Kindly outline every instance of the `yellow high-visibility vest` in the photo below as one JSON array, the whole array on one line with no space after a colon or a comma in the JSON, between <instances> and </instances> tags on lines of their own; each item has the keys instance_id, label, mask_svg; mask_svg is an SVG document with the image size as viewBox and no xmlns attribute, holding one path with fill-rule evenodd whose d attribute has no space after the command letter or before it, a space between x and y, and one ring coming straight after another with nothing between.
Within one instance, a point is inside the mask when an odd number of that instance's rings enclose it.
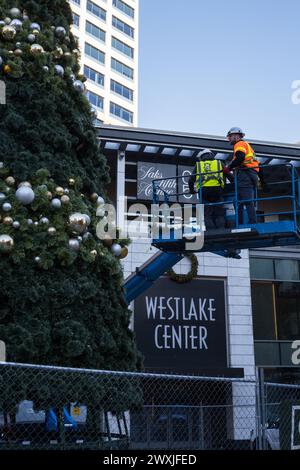
<instances>
[{"instance_id":1,"label":"yellow high-visibility vest","mask_svg":"<svg viewBox=\"0 0 300 470\"><path fill-rule=\"evenodd\" d=\"M199 190L200 188L200 183L204 187L213 187L220 186L224 189L224 176L222 170L222 166L220 160L211 160L201 161L196 163L196 189Z\"/></svg>"}]
</instances>

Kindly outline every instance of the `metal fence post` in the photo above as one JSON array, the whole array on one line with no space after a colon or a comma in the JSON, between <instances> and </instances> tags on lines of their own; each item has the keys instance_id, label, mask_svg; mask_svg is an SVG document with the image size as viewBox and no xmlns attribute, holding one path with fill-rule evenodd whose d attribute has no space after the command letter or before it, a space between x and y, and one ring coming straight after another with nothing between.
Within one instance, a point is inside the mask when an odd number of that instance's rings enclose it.
<instances>
[{"instance_id":1,"label":"metal fence post","mask_svg":"<svg viewBox=\"0 0 300 470\"><path fill-rule=\"evenodd\" d=\"M265 400L265 392L264 373L264 369L258 366L257 371L257 407L258 429L258 446L259 450L265 450L265 426L266 420L265 405L266 407Z\"/></svg>"}]
</instances>

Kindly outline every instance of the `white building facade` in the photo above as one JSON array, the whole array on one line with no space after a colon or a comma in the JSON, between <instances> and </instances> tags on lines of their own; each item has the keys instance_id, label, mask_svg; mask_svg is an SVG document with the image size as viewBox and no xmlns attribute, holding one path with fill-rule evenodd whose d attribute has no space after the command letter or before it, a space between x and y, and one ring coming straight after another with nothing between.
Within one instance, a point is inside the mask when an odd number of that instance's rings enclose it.
<instances>
[{"instance_id":1,"label":"white building facade","mask_svg":"<svg viewBox=\"0 0 300 470\"><path fill-rule=\"evenodd\" d=\"M97 112L97 124L108 124L132 126L137 126L138 118L138 74L139 0L70 0L70 4L73 14L73 21L72 32L78 39L81 56L81 71L87 78L86 86L88 99Z\"/></svg>"}]
</instances>

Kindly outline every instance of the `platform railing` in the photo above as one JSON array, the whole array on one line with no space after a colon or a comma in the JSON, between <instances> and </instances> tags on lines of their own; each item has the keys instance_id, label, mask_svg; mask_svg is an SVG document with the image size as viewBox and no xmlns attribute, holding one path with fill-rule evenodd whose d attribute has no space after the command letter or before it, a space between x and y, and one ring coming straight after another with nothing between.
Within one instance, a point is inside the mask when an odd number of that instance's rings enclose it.
<instances>
[{"instance_id":1,"label":"platform railing","mask_svg":"<svg viewBox=\"0 0 300 470\"><path fill-rule=\"evenodd\" d=\"M235 227L240 228L251 224L239 224L238 215L238 208L240 204L244 204L248 202L254 202L257 208L259 202L272 201L291 201L292 210L285 210L269 212L261 214L257 213L256 217L288 216L293 219L295 231L300 225L299 217L300 213L300 179L296 168L291 164L278 164L272 166L273 168L284 167L290 170L290 174L291 178L285 181L277 181L267 184L268 187L290 184L290 194L285 194L276 196L258 197L257 190L254 199L240 199L238 195L239 191L237 171L234 172L234 191L230 193L224 192L225 200L219 202L207 203L208 206L227 206L232 204L235 210ZM163 181L175 180L177 181L183 178L181 174L180 176L162 178L153 180L152 184L153 190L153 204L158 204L162 202L167 204L170 203L170 198L177 198L171 203L178 203L178 197L187 194L187 192L180 192L170 194L160 186ZM199 205L203 202L203 187L202 183L204 175L200 175L199 182L199 189L197 192ZM224 173L221 171L206 172L204 176L211 174L217 175ZM260 169L270 167L267 165L260 165ZM250 171L246 168L237 170L240 171ZM159 192L162 192L163 201L161 200ZM195 206L197 204L189 203L187 204ZM197 176L194 172L191 176Z\"/></svg>"}]
</instances>

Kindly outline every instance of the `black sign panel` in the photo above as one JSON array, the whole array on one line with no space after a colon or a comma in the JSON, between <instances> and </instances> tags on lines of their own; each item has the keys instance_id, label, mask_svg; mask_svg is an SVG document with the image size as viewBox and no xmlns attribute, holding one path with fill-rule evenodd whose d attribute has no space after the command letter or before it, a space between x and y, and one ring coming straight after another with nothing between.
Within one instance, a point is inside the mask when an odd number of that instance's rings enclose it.
<instances>
[{"instance_id":1,"label":"black sign panel","mask_svg":"<svg viewBox=\"0 0 300 470\"><path fill-rule=\"evenodd\" d=\"M190 203L194 204L197 203L197 195L192 195L190 194L188 182L191 175L195 170L195 166L187 166L179 165L178 168L178 176L182 176L178 180L178 194L185 193L184 195L178 197L178 202L183 203Z\"/></svg>"},{"instance_id":2,"label":"black sign panel","mask_svg":"<svg viewBox=\"0 0 300 470\"><path fill-rule=\"evenodd\" d=\"M137 169L137 200L152 200L152 182L156 179L176 177L176 165L162 164L142 162L138 162ZM159 183L160 188L157 193L159 196L159 201L164 203L164 191L166 191L168 195L177 194L177 183L176 179L168 179ZM176 201L176 197L170 197L169 201L172 202Z\"/></svg>"},{"instance_id":3,"label":"black sign panel","mask_svg":"<svg viewBox=\"0 0 300 470\"><path fill-rule=\"evenodd\" d=\"M145 357L144 366L155 369L177 370L190 372L210 368L227 368L227 363L225 297L224 280L203 280L197 279L185 284L179 284L163 276L153 286L135 300L134 317L134 328L136 335L138 347Z\"/></svg>"}]
</instances>

